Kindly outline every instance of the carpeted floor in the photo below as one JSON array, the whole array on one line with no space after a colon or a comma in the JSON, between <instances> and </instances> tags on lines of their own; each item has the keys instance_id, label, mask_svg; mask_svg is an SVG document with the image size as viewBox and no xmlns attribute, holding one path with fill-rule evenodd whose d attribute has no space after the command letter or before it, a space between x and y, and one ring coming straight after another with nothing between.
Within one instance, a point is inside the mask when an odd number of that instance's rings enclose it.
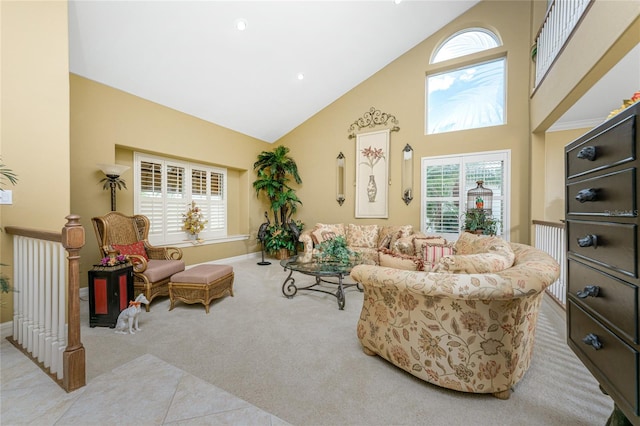
<instances>
[{"instance_id":1,"label":"carpeted floor","mask_svg":"<svg viewBox=\"0 0 640 426\"><path fill-rule=\"evenodd\" d=\"M135 335L121 335L108 328L88 328L88 303L84 302L82 308L82 340L86 349L88 381L120 365L146 354L150 354L216 386L294 425L590 425L604 425L613 407L611 399L601 393L595 380L565 344L563 317L551 300L545 300L539 320L534 357L530 370L506 402L490 396L461 393L437 387L417 379L378 357L370 357L363 353L356 336L356 324L362 304L362 294L353 288L347 291L345 310L339 311L334 296L311 292L299 292L292 300L282 296L281 286L287 275L275 259L270 266L257 266L257 258L229 261L235 270L234 296L212 302L210 314L206 314L203 306L178 303L170 313L168 298L158 299L151 306L151 312L141 314L140 325L143 330ZM313 279L293 273L298 285Z\"/></svg>"}]
</instances>

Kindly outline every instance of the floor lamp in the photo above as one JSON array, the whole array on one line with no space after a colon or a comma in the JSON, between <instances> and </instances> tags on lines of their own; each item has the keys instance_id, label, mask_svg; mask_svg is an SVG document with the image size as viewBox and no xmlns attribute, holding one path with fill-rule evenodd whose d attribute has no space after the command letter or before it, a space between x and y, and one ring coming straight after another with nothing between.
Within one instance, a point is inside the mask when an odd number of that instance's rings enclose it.
<instances>
[{"instance_id":1,"label":"floor lamp","mask_svg":"<svg viewBox=\"0 0 640 426\"><path fill-rule=\"evenodd\" d=\"M126 184L124 180L119 177L130 167L116 164L98 164L98 166L106 176L99 182L104 183L103 188L105 190L110 188L111 192L111 211L116 211L116 187L119 189L126 188Z\"/></svg>"}]
</instances>

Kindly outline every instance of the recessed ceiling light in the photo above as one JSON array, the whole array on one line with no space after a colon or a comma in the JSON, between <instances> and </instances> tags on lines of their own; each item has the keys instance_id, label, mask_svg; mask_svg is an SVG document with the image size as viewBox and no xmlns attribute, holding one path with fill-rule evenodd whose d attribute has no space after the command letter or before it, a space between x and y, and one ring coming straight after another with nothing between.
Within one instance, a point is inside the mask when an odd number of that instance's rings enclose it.
<instances>
[{"instance_id":1,"label":"recessed ceiling light","mask_svg":"<svg viewBox=\"0 0 640 426\"><path fill-rule=\"evenodd\" d=\"M247 27L247 21L244 19L237 19L235 22L235 26L237 30L242 31L244 31Z\"/></svg>"},{"instance_id":2,"label":"recessed ceiling light","mask_svg":"<svg viewBox=\"0 0 640 426\"><path fill-rule=\"evenodd\" d=\"M304 78L304 74L302 73L298 73L297 75L297 79L299 80L303 80Z\"/></svg>"},{"instance_id":3,"label":"recessed ceiling light","mask_svg":"<svg viewBox=\"0 0 640 426\"><path fill-rule=\"evenodd\" d=\"M396 5L401 3L402 0L393 0L394 4L396 4Z\"/></svg>"}]
</instances>

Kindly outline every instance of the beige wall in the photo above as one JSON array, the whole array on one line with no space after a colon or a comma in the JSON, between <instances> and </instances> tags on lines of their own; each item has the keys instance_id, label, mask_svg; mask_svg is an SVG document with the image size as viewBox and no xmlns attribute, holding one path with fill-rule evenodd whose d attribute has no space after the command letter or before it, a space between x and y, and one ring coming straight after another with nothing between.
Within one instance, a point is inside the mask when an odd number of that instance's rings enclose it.
<instances>
[{"instance_id":1,"label":"beige wall","mask_svg":"<svg viewBox=\"0 0 640 426\"><path fill-rule=\"evenodd\" d=\"M13 191L13 204L0 207L2 226L13 225L59 232L66 222L65 217L70 213L69 168L69 97L68 72L67 3L60 1L2 1L0 5L1 37L1 79L0 142L2 161L18 175L19 181L15 187L5 186ZM2 272L12 278L12 266L13 262L12 237L1 232L1 256ZM11 321L13 294L2 295L2 307L1 322Z\"/></svg>"},{"instance_id":2,"label":"beige wall","mask_svg":"<svg viewBox=\"0 0 640 426\"><path fill-rule=\"evenodd\" d=\"M241 255L257 251L256 232L263 219L264 206L256 197L251 185L255 177L252 167L260 151L273 149L272 145L123 92L72 74L70 78L71 94L71 206L74 211L81 215L83 224L87 230L87 243L82 252L81 286L86 285L86 272L99 258L98 248L90 218L107 213L110 209L110 195L99 182L104 176L97 166L98 163L115 163L132 166L134 150L229 168L228 194L229 202L229 234L250 234L249 240L183 247L185 264L192 264ZM130 168L123 176L128 188L117 192L117 210L126 214L133 214L133 174Z\"/></svg>"},{"instance_id":3,"label":"beige wall","mask_svg":"<svg viewBox=\"0 0 640 426\"><path fill-rule=\"evenodd\" d=\"M529 159L530 145L528 114L529 58L529 34L531 6L528 2L481 2L475 7L346 94L283 138L279 142L291 147L291 153L297 160L304 182L299 194L304 204L299 210L299 217L309 226L321 222L412 224L416 228L420 228L420 202L418 197L407 207L401 198L400 177L401 151L407 142L414 148L414 186L418 195L420 188L420 157L507 149L511 149L512 167L511 193L512 241L528 242L530 167ZM476 26L484 26L496 32L505 45L492 51L497 56L507 53L507 125L427 136L424 131L425 97L425 76L427 72L441 71L442 68L430 66L429 60L435 47L447 37L459 30ZM389 219L359 220L354 219L355 140L346 138L349 126L373 106L382 111L395 115L399 122L400 131L391 133L390 156ZM335 159L341 150L345 154L347 163L347 186L345 202L341 208L335 200ZM458 66L463 62L455 59L452 66Z\"/></svg>"},{"instance_id":4,"label":"beige wall","mask_svg":"<svg viewBox=\"0 0 640 426\"><path fill-rule=\"evenodd\" d=\"M564 193L562 187L564 180L564 146L590 129L580 129L571 131L544 133L559 118L605 74L634 47L640 42L640 1L616 1L596 0L575 33L568 42L559 58L541 84L532 94L530 105L530 120L532 132L532 143L531 162L532 166L531 209L531 219L557 221L564 216ZM541 16L539 12L544 2L533 2L536 16Z\"/></svg>"},{"instance_id":5,"label":"beige wall","mask_svg":"<svg viewBox=\"0 0 640 426\"><path fill-rule=\"evenodd\" d=\"M536 219L554 222L559 222L565 218L565 190L564 181L565 159L564 150L565 146L591 129L589 128L550 132L545 135L545 143L544 162L546 169L544 185L546 189L543 202L545 207L543 216Z\"/></svg>"},{"instance_id":6,"label":"beige wall","mask_svg":"<svg viewBox=\"0 0 640 426\"><path fill-rule=\"evenodd\" d=\"M268 144L68 73L68 29L66 1L0 1L2 73L0 146L3 161L19 174L20 182L14 189L14 205L0 207L2 226L15 225L57 231L64 225L64 217L71 212L79 214L88 233L80 276L86 286L86 270L99 258L90 218L109 211L109 196L98 183L102 176L95 164L102 162L131 163L131 150L141 150L226 166L231 169L230 189L237 193L231 207L237 215L230 216L231 232L251 234L248 241L185 249L187 264L258 251L254 235L263 218L264 205L256 199L250 183L256 178L251 167L258 153L281 144L288 145L304 179L298 193L304 204L297 215L310 227L316 222L354 222L355 143L346 137L348 126L372 106L397 116L401 130L391 136L389 220L360 220L359 222L410 223L419 228L420 208L418 197L407 207L400 199L400 152L407 142L415 148L415 188L419 191L420 157L501 149L512 149L512 241L528 242L530 219L556 220L561 203L558 182L564 182L564 169L559 167L561 148L575 137L567 133L545 134L546 129L603 74L639 41L638 1L597 1L544 84L529 99L531 88L529 48L545 11L543 1L484 1L324 109L273 145ZM505 47L496 49L495 54L508 53L508 106L507 125L432 136L424 136L424 74L438 69L429 67L428 60L435 46L458 29L486 25L501 37ZM347 157L347 201L341 208L335 201L335 158L341 150ZM118 192L118 209L131 214L134 198L130 189ZM10 237L2 233L0 261L12 263ZM10 299L0 318L2 322L12 319ZM122 176L132 185L131 170Z\"/></svg>"},{"instance_id":7,"label":"beige wall","mask_svg":"<svg viewBox=\"0 0 640 426\"><path fill-rule=\"evenodd\" d=\"M558 58L551 71L531 97L531 127L534 132L544 132L621 59L640 42L640 1L618 1L596 0Z\"/></svg>"}]
</instances>

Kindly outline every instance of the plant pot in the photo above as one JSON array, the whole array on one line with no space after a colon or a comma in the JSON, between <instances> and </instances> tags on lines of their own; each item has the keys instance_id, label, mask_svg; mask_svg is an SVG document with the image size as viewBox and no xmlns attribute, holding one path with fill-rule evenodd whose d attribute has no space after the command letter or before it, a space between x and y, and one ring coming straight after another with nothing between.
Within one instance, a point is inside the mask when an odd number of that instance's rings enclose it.
<instances>
[{"instance_id":1,"label":"plant pot","mask_svg":"<svg viewBox=\"0 0 640 426\"><path fill-rule=\"evenodd\" d=\"M277 260L281 260L289 258L289 253L288 249L284 248L280 248L275 254L275 256Z\"/></svg>"}]
</instances>

